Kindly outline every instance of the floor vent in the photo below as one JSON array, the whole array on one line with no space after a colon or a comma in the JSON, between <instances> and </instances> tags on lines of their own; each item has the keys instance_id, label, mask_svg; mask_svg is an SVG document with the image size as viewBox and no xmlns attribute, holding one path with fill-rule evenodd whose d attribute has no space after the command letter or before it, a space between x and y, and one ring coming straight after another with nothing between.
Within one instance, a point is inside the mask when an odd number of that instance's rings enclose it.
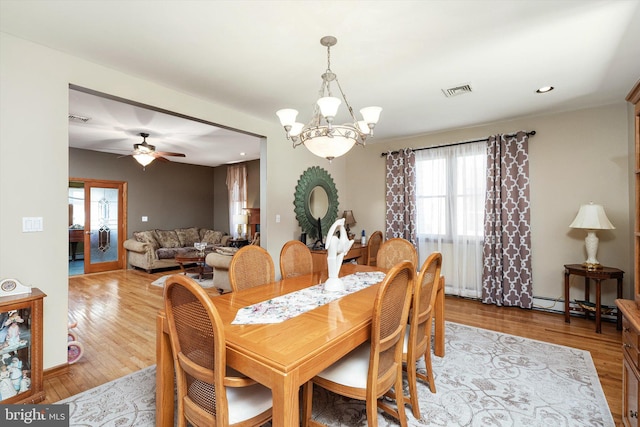
<instances>
[{"instance_id":1,"label":"floor vent","mask_svg":"<svg viewBox=\"0 0 640 427\"><path fill-rule=\"evenodd\" d=\"M470 84L463 84L458 86L446 89L442 89L442 91L446 97L451 97L461 95L466 93L470 93L472 92L472 88Z\"/></svg>"}]
</instances>

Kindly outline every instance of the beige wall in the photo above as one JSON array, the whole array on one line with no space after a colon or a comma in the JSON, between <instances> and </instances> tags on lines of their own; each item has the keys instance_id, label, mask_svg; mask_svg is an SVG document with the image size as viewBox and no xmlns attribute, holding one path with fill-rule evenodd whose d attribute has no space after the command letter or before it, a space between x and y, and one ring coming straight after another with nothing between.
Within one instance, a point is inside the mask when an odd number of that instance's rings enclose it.
<instances>
[{"instance_id":1,"label":"beige wall","mask_svg":"<svg viewBox=\"0 0 640 427\"><path fill-rule=\"evenodd\" d=\"M284 242L299 234L299 228L293 215L293 193L298 177L307 166L327 163L302 149L292 150L277 120L264 121L193 96L98 65L0 32L0 215L0 238L9 244L0 245L0 278L14 278L43 290L47 295L44 306L44 369L66 364L68 297L67 255L68 251L67 223L68 219L67 194L69 172L68 155L68 91L71 84L264 136L260 169L261 180L267 184L260 187L262 244L276 258ZM21 227L23 217L43 217L44 232L23 233ZM344 187L345 161L340 159L327 166L339 189ZM278 213L282 221L276 223Z\"/></svg>"},{"instance_id":2,"label":"beige wall","mask_svg":"<svg viewBox=\"0 0 640 427\"><path fill-rule=\"evenodd\" d=\"M123 158L119 155L72 148L69 151L69 175L74 178L101 179L127 182L128 197L127 212L128 225L127 236L131 236L136 231L155 229L168 229L190 227L212 228L214 223L214 206L221 205L228 208L228 200L225 196L218 201L214 199L214 168L174 162L154 162L144 169L131 157ZM229 233L229 226L216 229ZM142 222L142 216L147 216L148 222Z\"/></svg>"},{"instance_id":3,"label":"beige wall","mask_svg":"<svg viewBox=\"0 0 640 427\"><path fill-rule=\"evenodd\" d=\"M629 173L629 154L630 150L627 105L622 99L618 104L571 112L530 117L482 126L399 140L370 144L364 149L357 148L348 154L347 197L358 221L357 229L365 228L368 234L377 229L384 230L385 160L379 155L385 151L407 147L421 147L482 138L495 133L508 133L519 130L534 130L538 133L530 139L531 218L533 262L533 288L535 297L563 298L563 264L583 262L586 258L584 243L585 231L568 228L581 204L591 201L602 204L616 229L598 232L600 240L598 259L602 264L625 270L624 289L625 297L631 297L632 277L631 237ZM603 287L603 303L612 305L615 297L615 281ZM572 276L571 298L582 299L583 281Z\"/></svg>"}]
</instances>

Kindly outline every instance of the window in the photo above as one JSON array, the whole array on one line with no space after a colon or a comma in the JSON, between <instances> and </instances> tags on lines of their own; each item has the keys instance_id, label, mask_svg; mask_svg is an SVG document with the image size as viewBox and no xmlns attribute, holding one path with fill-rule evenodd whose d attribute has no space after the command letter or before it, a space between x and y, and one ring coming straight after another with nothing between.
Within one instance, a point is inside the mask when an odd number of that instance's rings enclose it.
<instances>
[{"instance_id":1,"label":"window","mask_svg":"<svg viewBox=\"0 0 640 427\"><path fill-rule=\"evenodd\" d=\"M484 231L484 211L486 180L486 142L455 145L416 151L416 216L420 264L435 250L443 254L442 274L445 278L446 293L479 299L481 294L482 254Z\"/></svg>"},{"instance_id":2,"label":"window","mask_svg":"<svg viewBox=\"0 0 640 427\"><path fill-rule=\"evenodd\" d=\"M484 204L486 181L486 156L484 143L474 143L480 145L480 150L461 146L443 147L419 152L416 161L417 193L417 227L418 235L437 237L451 240L456 236L483 238L484 229Z\"/></svg>"}]
</instances>

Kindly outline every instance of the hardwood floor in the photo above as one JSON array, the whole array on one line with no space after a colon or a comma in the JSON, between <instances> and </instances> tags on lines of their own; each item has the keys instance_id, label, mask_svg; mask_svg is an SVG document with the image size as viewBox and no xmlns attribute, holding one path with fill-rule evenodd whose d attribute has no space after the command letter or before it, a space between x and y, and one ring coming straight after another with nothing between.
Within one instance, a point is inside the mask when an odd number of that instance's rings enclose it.
<instances>
[{"instance_id":1,"label":"hardwood floor","mask_svg":"<svg viewBox=\"0 0 640 427\"><path fill-rule=\"evenodd\" d=\"M155 363L155 315L162 305L162 288L150 284L153 280L171 272L163 272L151 274L135 270L113 272L69 277L69 304L70 314L78 323L75 332L85 349L82 359L70 367L66 373L45 373L44 387L47 399L42 403L52 403L151 365ZM596 334L594 321L572 317L571 324L566 324L562 314L548 313L532 310L498 307L456 297L447 297L445 304L446 320L590 351L612 414L617 425L621 425L622 389L622 365L621 332L616 330L615 323L603 322L601 334Z\"/></svg>"}]
</instances>

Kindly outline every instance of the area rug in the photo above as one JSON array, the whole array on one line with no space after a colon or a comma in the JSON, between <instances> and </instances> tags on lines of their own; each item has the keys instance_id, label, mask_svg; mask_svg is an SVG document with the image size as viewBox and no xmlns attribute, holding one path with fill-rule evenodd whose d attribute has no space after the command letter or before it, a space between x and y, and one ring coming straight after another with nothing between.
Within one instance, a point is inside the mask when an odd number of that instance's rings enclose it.
<instances>
[{"instance_id":1,"label":"area rug","mask_svg":"<svg viewBox=\"0 0 640 427\"><path fill-rule=\"evenodd\" d=\"M207 275L201 279L198 279L198 274L187 274L192 278L203 288L213 288L213 279L211 276L211 274ZM161 277L150 283L153 285L163 287L168 277L174 274L169 274ZM176 274L182 274L180 273L173 273Z\"/></svg>"},{"instance_id":2,"label":"area rug","mask_svg":"<svg viewBox=\"0 0 640 427\"><path fill-rule=\"evenodd\" d=\"M540 426L597 426L614 427L614 423L589 352L571 348L447 322L445 357L432 357L437 393L432 394L424 383L418 382L422 419L415 419L407 406L408 426L494 426L499 427ZM70 426L153 426L155 405L155 365L61 401L70 405ZM366 426L366 412L362 402L344 398L314 387L313 418L330 426ZM379 412L379 426L397 426L397 421Z\"/></svg>"}]
</instances>

